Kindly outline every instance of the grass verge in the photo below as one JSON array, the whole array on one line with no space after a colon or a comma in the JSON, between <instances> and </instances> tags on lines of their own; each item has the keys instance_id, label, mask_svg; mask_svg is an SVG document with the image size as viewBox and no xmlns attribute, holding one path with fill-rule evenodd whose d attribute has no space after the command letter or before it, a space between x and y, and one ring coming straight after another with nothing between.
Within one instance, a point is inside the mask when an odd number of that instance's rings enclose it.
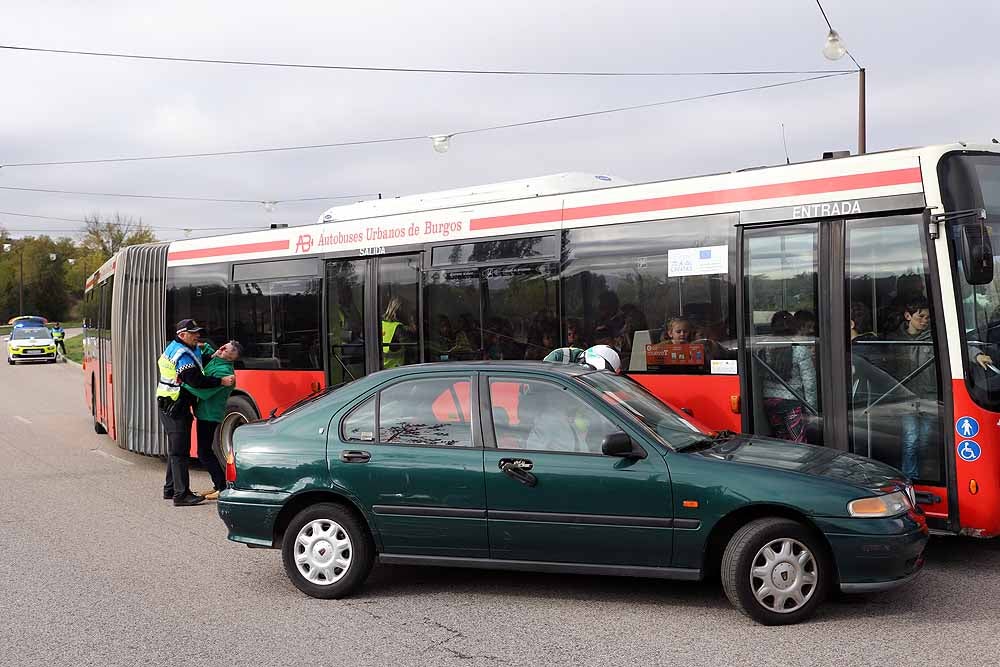
<instances>
[{"instance_id":1,"label":"grass verge","mask_svg":"<svg viewBox=\"0 0 1000 667\"><path fill-rule=\"evenodd\" d=\"M66 355L69 359L78 363L82 363L83 353L83 335L81 334L65 339Z\"/></svg>"}]
</instances>

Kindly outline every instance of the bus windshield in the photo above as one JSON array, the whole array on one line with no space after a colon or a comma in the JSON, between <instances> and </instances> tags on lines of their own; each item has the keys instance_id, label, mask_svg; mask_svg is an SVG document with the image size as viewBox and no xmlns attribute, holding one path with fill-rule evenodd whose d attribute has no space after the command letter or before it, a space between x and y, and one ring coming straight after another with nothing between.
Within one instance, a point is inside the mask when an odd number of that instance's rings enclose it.
<instances>
[{"instance_id":1,"label":"bus windshield","mask_svg":"<svg viewBox=\"0 0 1000 667\"><path fill-rule=\"evenodd\" d=\"M954 278L959 288L960 303L959 312L963 335L963 348L967 385L974 400L983 407L993 410L1000 410L1000 155L992 154L946 156L942 161L941 170L945 208L946 212L985 208L987 212L986 226L992 241L995 268L992 281L986 284L970 284L965 278L960 251L961 231L964 224L982 224L974 218L960 219L950 222L948 230L952 250Z\"/></svg>"}]
</instances>

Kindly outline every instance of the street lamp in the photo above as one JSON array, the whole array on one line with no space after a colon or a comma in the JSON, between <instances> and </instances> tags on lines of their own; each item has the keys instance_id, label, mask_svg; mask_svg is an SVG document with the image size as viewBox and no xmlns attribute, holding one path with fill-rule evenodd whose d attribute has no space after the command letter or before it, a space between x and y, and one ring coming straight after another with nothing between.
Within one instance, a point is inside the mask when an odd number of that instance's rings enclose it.
<instances>
[{"instance_id":1,"label":"street lamp","mask_svg":"<svg viewBox=\"0 0 1000 667\"><path fill-rule=\"evenodd\" d=\"M23 287L24 283L23 278L23 248L19 247L17 250L19 257L19 310L18 315L24 315ZM5 243L2 250L6 253L14 250L13 244L9 243Z\"/></svg>"},{"instance_id":2,"label":"street lamp","mask_svg":"<svg viewBox=\"0 0 1000 667\"><path fill-rule=\"evenodd\" d=\"M822 52L826 58L833 61L841 59L845 54L849 56L858 69L859 81L858 134L858 155L866 154L866 93L865 68L861 66L848 49L838 33L832 26L819 0L815 0L828 26L829 32Z\"/></svg>"}]
</instances>

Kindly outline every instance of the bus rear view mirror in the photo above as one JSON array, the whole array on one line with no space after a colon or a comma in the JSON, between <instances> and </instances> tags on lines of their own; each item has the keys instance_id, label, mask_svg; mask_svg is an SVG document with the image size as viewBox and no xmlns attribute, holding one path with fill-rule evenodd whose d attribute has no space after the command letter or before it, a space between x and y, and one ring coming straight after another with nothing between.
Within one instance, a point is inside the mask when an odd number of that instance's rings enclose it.
<instances>
[{"instance_id":1,"label":"bus rear view mirror","mask_svg":"<svg viewBox=\"0 0 1000 667\"><path fill-rule=\"evenodd\" d=\"M964 278L969 285L980 285L992 282L994 273L994 256L989 228L984 223L962 225L961 230L959 251L961 255Z\"/></svg>"}]
</instances>

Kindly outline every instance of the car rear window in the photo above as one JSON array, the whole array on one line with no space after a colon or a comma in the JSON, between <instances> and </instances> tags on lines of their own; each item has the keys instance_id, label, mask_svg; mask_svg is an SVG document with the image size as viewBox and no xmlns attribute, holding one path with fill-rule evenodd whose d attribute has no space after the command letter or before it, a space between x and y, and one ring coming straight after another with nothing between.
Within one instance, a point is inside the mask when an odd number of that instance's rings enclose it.
<instances>
[{"instance_id":1,"label":"car rear window","mask_svg":"<svg viewBox=\"0 0 1000 667\"><path fill-rule=\"evenodd\" d=\"M471 410L470 405L470 380L466 377L447 377L443 378L424 378L404 381L389 387L380 393L378 423L378 439L379 443L466 447L472 446Z\"/></svg>"}]
</instances>

